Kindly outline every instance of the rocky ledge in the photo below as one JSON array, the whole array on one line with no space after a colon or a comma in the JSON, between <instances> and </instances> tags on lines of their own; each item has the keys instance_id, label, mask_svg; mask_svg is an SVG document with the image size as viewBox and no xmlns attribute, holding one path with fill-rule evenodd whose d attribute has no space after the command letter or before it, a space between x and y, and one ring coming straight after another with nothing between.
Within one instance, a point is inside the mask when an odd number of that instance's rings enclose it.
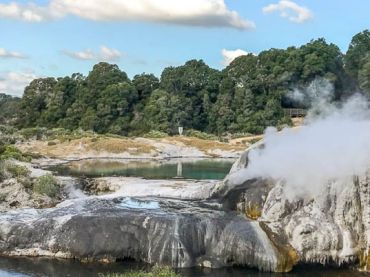
<instances>
[{"instance_id":1,"label":"rocky ledge","mask_svg":"<svg viewBox=\"0 0 370 277\"><path fill-rule=\"evenodd\" d=\"M259 222L246 219L234 212L226 212L218 209L214 203L148 198L131 198L123 197L107 199L103 197L91 197L84 199L68 200L54 208L39 210L20 210L7 213L0 216L0 250L3 255L48 256L67 258L75 258L88 261L95 260L111 262L118 259L129 258L150 263L157 263L170 265L174 267L190 267L194 266L219 267L237 264L257 267L264 270L274 270L282 265L285 261L281 259L280 254L261 228Z\"/></svg>"},{"instance_id":2,"label":"rocky ledge","mask_svg":"<svg viewBox=\"0 0 370 277\"><path fill-rule=\"evenodd\" d=\"M370 214L369 174L351 178L339 186L335 181L322 188L322 192L311 198L288 198L284 193L284 183L280 181L260 179L252 179L236 182L235 174L248 167L248 154L246 151L236 163L225 181L207 186L208 193L203 190L198 196L194 191L197 185L191 185L191 194L184 194L187 188L184 183L179 196L172 190L161 193L161 186L146 184L147 195L140 189L137 196L131 185L119 185L126 180L116 179L113 186L119 187L118 191L100 196L77 194L75 199L66 200L52 208L40 209L19 209L0 214L0 251L2 255L46 256L78 259L89 261L96 260L108 262L129 258L144 262L165 264L175 267L190 267L194 266L215 267L238 265L258 268L265 271L284 272L290 271L297 264L349 265L361 270L369 270ZM197 195L196 200L183 195Z\"/></svg>"}]
</instances>

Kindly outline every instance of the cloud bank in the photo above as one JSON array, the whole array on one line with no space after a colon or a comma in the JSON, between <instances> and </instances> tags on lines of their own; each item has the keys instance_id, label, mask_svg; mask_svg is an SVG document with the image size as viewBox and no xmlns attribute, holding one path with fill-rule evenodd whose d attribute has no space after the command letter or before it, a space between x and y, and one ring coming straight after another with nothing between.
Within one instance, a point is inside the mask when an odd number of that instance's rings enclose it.
<instances>
[{"instance_id":1,"label":"cloud bank","mask_svg":"<svg viewBox=\"0 0 370 277\"><path fill-rule=\"evenodd\" d=\"M286 18L291 21L297 23L303 23L311 19L313 16L312 12L307 8L302 6L300 6L293 1L289 0L280 0L279 2L275 4L271 4L263 8L263 11L265 14L270 13L279 12L281 17Z\"/></svg>"},{"instance_id":2,"label":"cloud bank","mask_svg":"<svg viewBox=\"0 0 370 277\"><path fill-rule=\"evenodd\" d=\"M2 17L33 22L38 22L59 19L71 15L90 20L99 21L141 21L192 26L213 27L227 27L239 29L253 29L256 24L240 17L238 13L229 9L223 0L134 0L103 0L52 0L45 6L41 6L34 3L27 4L23 4L15 2L0 4L0 17Z\"/></svg>"}]
</instances>

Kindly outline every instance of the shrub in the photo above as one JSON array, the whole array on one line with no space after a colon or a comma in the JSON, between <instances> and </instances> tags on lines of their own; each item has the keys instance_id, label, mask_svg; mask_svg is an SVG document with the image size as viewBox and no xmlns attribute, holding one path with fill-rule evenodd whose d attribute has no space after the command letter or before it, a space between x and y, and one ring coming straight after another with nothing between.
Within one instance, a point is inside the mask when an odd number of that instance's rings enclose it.
<instances>
[{"instance_id":1,"label":"shrub","mask_svg":"<svg viewBox=\"0 0 370 277\"><path fill-rule=\"evenodd\" d=\"M145 138L161 138L168 137L168 134L164 132L160 131L153 130L145 134L144 135Z\"/></svg>"},{"instance_id":2,"label":"shrub","mask_svg":"<svg viewBox=\"0 0 370 277\"><path fill-rule=\"evenodd\" d=\"M6 165L6 171L10 173L13 178L17 178L17 179L25 177L29 177L30 173L30 172L27 168L27 167L19 165L13 164L12 165L11 163Z\"/></svg>"},{"instance_id":3,"label":"shrub","mask_svg":"<svg viewBox=\"0 0 370 277\"><path fill-rule=\"evenodd\" d=\"M53 175L49 174L48 174L37 178L33 186L33 190L34 192L42 195L46 195L53 198L57 196L59 192L59 185L56 179Z\"/></svg>"},{"instance_id":4,"label":"shrub","mask_svg":"<svg viewBox=\"0 0 370 277\"><path fill-rule=\"evenodd\" d=\"M185 133L186 136L193 137L206 140L218 140L218 137L214 135L203 132L197 130L189 129L191 130L187 130Z\"/></svg>"},{"instance_id":5,"label":"shrub","mask_svg":"<svg viewBox=\"0 0 370 277\"><path fill-rule=\"evenodd\" d=\"M0 159L0 182L4 181L7 177L6 167L4 161L1 161Z\"/></svg>"},{"instance_id":6,"label":"shrub","mask_svg":"<svg viewBox=\"0 0 370 277\"><path fill-rule=\"evenodd\" d=\"M28 156L25 156L21 151L14 146L12 145L6 145L1 147L0 148L0 160L15 159L15 160L24 161L29 161L32 159Z\"/></svg>"},{"instance_id":7,"label":"shrub","mask_svg":"<svg viewBox=\"0 0 370 277\"><path fill-rule=\"evenodd\" d=\"M41 140L45 134L47 130L46 128L41 128L35 127L37 128L30 128L22 129L20 132L20 133L24 138L28 140L28 139L32 139Z\"/></svg>"},{"instance_id":8,"label":"shrub","mask_svg":"<svg viewBox=\"0 0 370 277\"><path fill-rule=\"evenodd\" d=\"M14 127L6 125L0 125L0 133L6 135L11 135L15 134L17 130Z\"/></svg>"},{"instance_id":9,"label":"shrub","mask_svg":"<svg viewBox=\"0 0 370 277\"><path fill-rule=\"evenodd\" d=\"M158 266L154 266L152 270L150 272L140 271L133 271L126 273L117 273L105 274L100 274L100 277L182 277L180 276L182 275L178 274L169 267Z\"/></svg>"},{"instance_id":10,"label":"shrub","mask_svg":"<svg viewBox=\"0 0 370 277\"><path fill-rule=\"evenodd\" d=\"M40 159L46 157L39 153L29 152L25 152L27 153L22 154L27 157L27 159L31 160L32 159Z\"/></svg>"}]
</instances>

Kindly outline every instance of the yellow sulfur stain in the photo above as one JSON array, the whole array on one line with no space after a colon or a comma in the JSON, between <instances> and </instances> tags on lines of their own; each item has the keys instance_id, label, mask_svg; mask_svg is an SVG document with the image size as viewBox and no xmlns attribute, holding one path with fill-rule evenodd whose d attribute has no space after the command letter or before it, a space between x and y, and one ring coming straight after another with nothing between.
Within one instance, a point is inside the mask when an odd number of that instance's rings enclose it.
<instances>
[{"instance_id":1,"label":"yellow sulfur stain","mask_svg":"<svg viewBox=\"0 0 370 277\"><path fill-rule=\"evenodd\" d=\"M361 271L370 271L370 249L367 249L360 253L360 258L359 256L360 261L359 266Z\"/></svg>"},{"instance_id":2,"label":"yellow sulfur stain","mask_svg":"<svg viewBox=\"0 0 370 277\"><path fill-rule=\"evenodd\" d=\"M256 220L261 217L262 213L262 209L257 205L247 206L245 213L248 218L254 220Z\"/></svg>"}]
</instances>

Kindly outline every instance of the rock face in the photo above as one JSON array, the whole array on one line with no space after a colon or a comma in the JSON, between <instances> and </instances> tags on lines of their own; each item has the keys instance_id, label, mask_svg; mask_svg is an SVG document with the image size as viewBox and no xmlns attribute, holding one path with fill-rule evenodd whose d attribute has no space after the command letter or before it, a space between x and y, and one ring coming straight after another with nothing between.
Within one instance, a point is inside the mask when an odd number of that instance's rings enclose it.
<instances>
[{"instance_id":1,"label":"rock face","mask_svg":"<svg viewBox=\"0 0 370 277\"><path fill-rule=\"evenodd\" d=\"M280 249L281 254L288 254L288 258L295 263L314 264L329 264L339 266L343 264L353 265L362 270L370 270L369 246L370 238L370 194L369 190L370 172L364 176L359 176L340 181L334 181L323 188L320 194L305 199L299 198L290 199L286 197L283 188L285 183L277 181L259 179L246 181L240 184L231 184L230 177L226 179L221 189L224 201L224 205L242 213L259 222L271 241ZM248 166L247 151L232 168L236 171Z\"/></svg>"},{"instance_id":2,"label":"rock face","mask_svg":"<svg viewBox=\"0 0 370 277\"><path fill-rule=\"evenodd\" d=\"M238 264L251 266L266 270L276 270L281 262L277 249L260 227L258 222L245 219L235 213L218 210L203 204L177 200L121 198L107 199L99 197L66 201L56 208L40 210L20 210L16 213L0 215L0 251L6 255L24 255L37 256L42 255L89 260L113 261L129 257L145 262L166 264L176 267L190 267L195 266L218 267Z\"/></svg>"},{"instance_id":3,"label":"rock face","mask_svg":"<svg viewBox=\"0 0 370 277\"><path fill-rule=\"evenodd\" d=\"M319 195L305 199L297 198L291 199L284 196L284 182L274 180L252 179L236 183L232 179L232 174L219 184L214 183L207 188L207 192L192 199L184 196L197 195L193 190L199 186L190 185L191 193L187 193L185 183L176 197L175 190L165 190L163 195L157 190L166 188L169 184L164 184L164 188L157 184L154 188L147 184L147 196L141 189L136 197L131 186L119 184L125 180L115 179L120 189L112 194L96 196L88 196L69 187L75 199L66 200L53 208L43 209L19 209L0 214L0 254L5 255L46 256L86 260L115 261L120 259L129 258L144 262L165 264L175 267L190 267L194 266L215 267L238 265L253 267L266 271L285 272L289 271L297 264L327 264L336 265L349 264L363 270L370 270L370 209L369 175L354 177L339 183L334 181L326 186ZM234 165L231 174L248 167L248 155L246 151ZM153 196L154 189L158 196Z\"/></svg>"}]
</instances>

